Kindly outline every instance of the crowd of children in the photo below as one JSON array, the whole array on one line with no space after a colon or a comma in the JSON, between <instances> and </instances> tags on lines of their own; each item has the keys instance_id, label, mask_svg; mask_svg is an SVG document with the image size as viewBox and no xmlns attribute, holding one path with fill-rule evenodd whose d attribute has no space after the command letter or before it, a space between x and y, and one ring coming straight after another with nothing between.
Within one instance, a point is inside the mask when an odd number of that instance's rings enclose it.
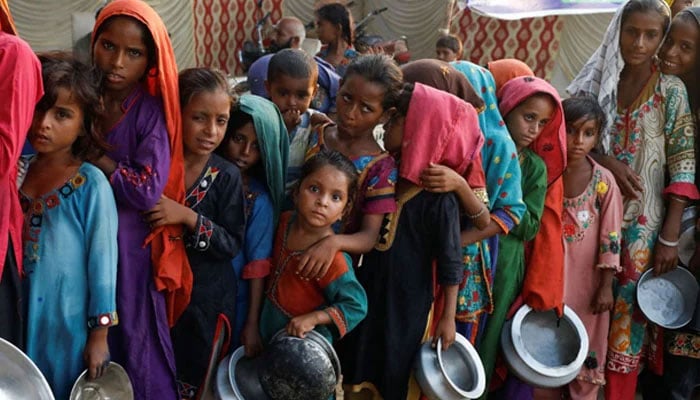
<instances>
[{"instance_id":1,"label":"crowd of children","mask_svg":"<svg viewBox=\"0 0 700 400\"><path fill-rule=\"evenodd\" d=\"M0 336L19 346L38 365L58 399L66 399L76 378L86 368L91 379L102 375L110 359L122 364L128 373L137 399L191 399L202 394L218 323L229 321L233 346L244 346L246 356L256 357L279 330L301 338L314 329L335 345L342 365L345 399L418 399L422 395L411 374L414 356L423 341L450 347L459 332L475 345L486 369L487 399L540 399L633 399L639 385L648 399L689 399L700 380L700 334L688 331L666 331L647 321L635 303L636 282L650 267L659 275L677 266L681 216L685 207L700 199L696 177L695 131L700 107L700 10L658 0L631 0L620 6L599 48L567 89L572 97L562 100L556 90L519 60L494 60L486 68L461 60L462 44L454 35L441 38L436 46L438 60L418 60L400 67L385 55L358 55L352 48L352 18L342 4L326 4L317 11L320 39L329 45L320 56L342 69L333 119L311 108L320 72L313 57L298 49L284 49L270 57L264 86L269 99L248 93L233 97L225 75L206 66L178 71L168 33L157 12L140 0L113 0L99 14L92 35L91 67L62 52L36 55L16 35L6 0L0 0L0 72L0 92L7 101L0 111L0 278ZM521 304L561 313L565 303L583 320L590 342L583 368L569 385L554 389L537 389L509 374L499 356L499 338L505 322ZM695 271L700 263L700 246L686 266ZM34 152L19 157L26 137Z\"/></svg>"}]
</instances>

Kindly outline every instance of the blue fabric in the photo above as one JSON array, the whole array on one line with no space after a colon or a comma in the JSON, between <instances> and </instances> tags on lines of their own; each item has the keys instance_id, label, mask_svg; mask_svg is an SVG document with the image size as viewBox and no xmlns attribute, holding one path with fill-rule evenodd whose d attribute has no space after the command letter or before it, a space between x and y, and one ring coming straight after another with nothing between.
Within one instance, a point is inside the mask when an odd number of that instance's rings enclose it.
<instances>
[{"instance_id":1,"label":"blue fabric","mask_svg":"<svg viewBox=\"0 0 700 400\"><path fill-rule=\"evenodd\" d=\"M22 196L27 238L24 244L24 269L29 289L25 299L28 307L27 324L27 354L37 365L49 382L57 399L67 399L73 384L85 367L82 355L88 335L88 322L94 324L99 316L107 316L116 323L117 225L117 210L111 188L103 173L91 164L83 163L75 176L60 188L38 199L32 199Z\"/></svg>"},{"instance_id":2,"label":"blue fabric","mask_svg":"<svg viewBox=\"0 0 700 400\"><path fill-rule=\"evenodd\" d=\"M275 230L273 223L273 208L271 200L264 185L253 178L249 178L248 187L245 194L246 208L246 228L242 251L233 259L233 265L238 282L238 288L236 304L236 319L233 325L232 348L240 347L240 336L248 315L250 289L248 280L242 278L243 270L246 265L253 261L269 259L271 256Z\"/></svg>"}]
</instances>

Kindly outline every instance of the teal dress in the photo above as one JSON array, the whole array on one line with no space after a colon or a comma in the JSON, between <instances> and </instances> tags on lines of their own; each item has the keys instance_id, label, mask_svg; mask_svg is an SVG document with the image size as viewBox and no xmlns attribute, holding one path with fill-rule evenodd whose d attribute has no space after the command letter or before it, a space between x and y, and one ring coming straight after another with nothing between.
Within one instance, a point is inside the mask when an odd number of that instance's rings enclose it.
<instances>
[{"instance_id":1,"label":"teal dress","mask_svg":"<svg viewBox=\"0 0 700 400\"><path fill-rule=\"evenodd\" d=\"M27 313L27 354L37 365L48 381L57 399L67 399L74 382L84 369L83 352L90 329L117 325L116 304L117 243L117 210L112 190L103 173L91 164L83 163L76 174L59 188L39 198L33 199L20 192L20 200L24 214L24 269L29 290L26 294Z\"/></svg>"}]
</instances>

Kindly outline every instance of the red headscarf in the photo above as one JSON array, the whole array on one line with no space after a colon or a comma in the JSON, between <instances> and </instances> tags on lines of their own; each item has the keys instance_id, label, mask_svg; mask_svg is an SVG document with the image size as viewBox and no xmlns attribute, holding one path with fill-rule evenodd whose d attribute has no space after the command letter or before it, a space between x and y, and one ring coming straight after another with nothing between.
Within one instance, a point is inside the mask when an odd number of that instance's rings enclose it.
<instances>
[{"instance_id":1,"label":"red headscarf","mask_svg":"<svg viewBox=\"0 0 700 400\"><path fill-rule=\"evenodd\" d=\"M529 147L544 160L547 167L547 179L548 185L543 212L540 223L540 228L535 238L526 246L526 273L522 291L522 297L525 303L538 310L545 310L555 308L561 316L563 309L564 249L562 240L563 182L561 176L566 166L566 131L562 107L558 93L551 85L542 79L531 77L518 77L507 82L498 92L501 113L504 117L515 108L532 95L543 93L550 95L555 101L556 105L554 114L539 136Z\"/></svg>"},{"instance_id":2,"label":"red headscarf","mask_svg":"<svg viewBox=\"0 0 700 400\"><path fill-rule=\"evenodd\" d=\"M526 76L535 77L534 73L528 65L520 60L516 59L502 59L487 63L488 70L492 73L496 86L496 90L498 91L509 81L517 77Z\"/></svg>"},{"instance_id":3,"label":"red headscarf","mask_svg":"<svg viewBox=\"0 0 700 400\"><path fill-rule=\"evenodd\" d=\"M475 108L457 97L437 89L416 82L414 87L405 121L399 170L399 176L419 186L421 172L432 163L444 165L465 176L471 170L470 165L475 165L474 160L480 161L480 152L484 139L478 123L478 117ZM481 170L482 188L486 181ZM470 185L477 184L470 179Z\"/></svg>"},{"instance_id":4,"label":"red headscarf","mask_svg":"<svg viewBox=\"0 0 700 400\"><path fill-rule=\"evenodd\" d=\"M108 18L116 16L128 16L142 22L148 29L154 40L156 49L156 61L154 70L148 71L144 84L146 90L152 95L162 98L171 151L171 163L168 179L164 191L164 195L183 204L185 195L184 180L184 160L181 130L181 118L178 87L178 71L174 54L167 30L158 14L145 2L138 0L116 0L107 4L100 13L94 27L92 41L93 47L97 30ZM183 242L180 238L183 232L181 226L170 225L155 229L147 238L144 245L150 243L151 247L155 283L158 290L165 291L169 324L173 325L189 303L192 288L193 278Z\"/></svg>"}]
</instances>

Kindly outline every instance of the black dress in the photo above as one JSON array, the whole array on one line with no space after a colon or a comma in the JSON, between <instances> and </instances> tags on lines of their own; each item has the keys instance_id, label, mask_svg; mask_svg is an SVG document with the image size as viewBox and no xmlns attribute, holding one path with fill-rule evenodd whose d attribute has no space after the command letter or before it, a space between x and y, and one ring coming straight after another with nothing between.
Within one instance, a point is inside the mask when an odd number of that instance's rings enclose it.
<instances>
[{"instance_id":1,"label":"black dress","mask_svg":"<svg viewBox=\"0 0 700 400\"><path fill-rule=\"evenodd\" d=\"M239 170L232 164L217 155L212 154L201 175L187 192L185 204L198 213L197 227L194 232L189 232L184 238L187 248L187 253L194 279L191 300L186 310L171 330L171 334L176 362L178 382L183 396L188 397L192 396L203 379L207 369L218 316L222 312L231 323L235 322L236 296L236 276L232 264L232 260L241 248L245 227L244 204L242 180Z\"/></svg>"},{"instance_id":2,"label":"black dress","mask_svg":"<svg viewBox=\"0 0 700 400\"><path fill-rule=\"evenodd\" d=\"M368 299L368 313L367 318L337 344L345 384L354 385L369 381L378 389L385 400L406 400L410 373L414 357L420 346L433 300L433 261L436 265L436 280L443 285L458 285L462 277L462 259L458 203L454 194L434 194L411 187L406 193L398 196L398 208L395 214L386 214L380 233L380 239L374 250L364 256L363 265L356 270L357 278L366 290Z\"/></svg>"}]
</instances>

